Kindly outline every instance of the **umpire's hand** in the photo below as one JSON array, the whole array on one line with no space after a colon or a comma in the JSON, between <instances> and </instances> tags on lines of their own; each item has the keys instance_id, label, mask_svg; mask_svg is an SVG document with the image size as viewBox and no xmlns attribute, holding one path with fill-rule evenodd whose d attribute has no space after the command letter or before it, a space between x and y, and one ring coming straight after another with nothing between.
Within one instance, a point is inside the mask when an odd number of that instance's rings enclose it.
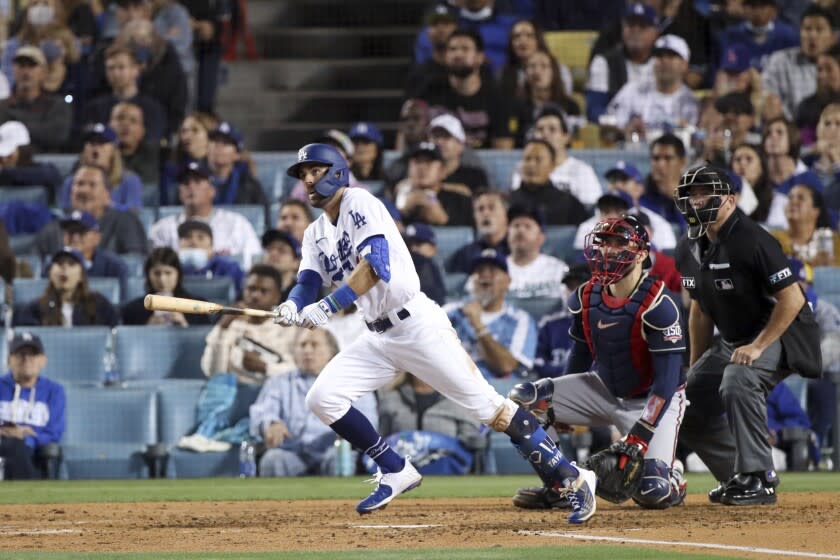
<instances>
[{"instance_id":1,"label":"umpire's hand","mask_svg":"<svg viewBox=\"0 0 840 560\"><path fill-rule=\"evenodd\" d=\"M733 352L730 361L734 364L751 366L761 355L764 350L753 343L736 348Z\"/></svg>"}]
</instances>

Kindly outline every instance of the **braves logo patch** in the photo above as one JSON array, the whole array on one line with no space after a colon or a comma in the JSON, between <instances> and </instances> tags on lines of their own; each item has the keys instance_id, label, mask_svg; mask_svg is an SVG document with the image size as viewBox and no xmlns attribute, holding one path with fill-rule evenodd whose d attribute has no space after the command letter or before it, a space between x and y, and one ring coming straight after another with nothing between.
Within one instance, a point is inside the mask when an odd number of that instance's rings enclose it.
<instances>
[{"instance_id":1,"label":"braves logo patch","mask_svg":"<svg viewBox=\"0 0 840 560\"><path fill-rule=\"evenodd\" d=\"M663 339L668 342L675 343L681 341L683 337L680 324L675 324L663 330Z\"/></svg>"}]
</instances>

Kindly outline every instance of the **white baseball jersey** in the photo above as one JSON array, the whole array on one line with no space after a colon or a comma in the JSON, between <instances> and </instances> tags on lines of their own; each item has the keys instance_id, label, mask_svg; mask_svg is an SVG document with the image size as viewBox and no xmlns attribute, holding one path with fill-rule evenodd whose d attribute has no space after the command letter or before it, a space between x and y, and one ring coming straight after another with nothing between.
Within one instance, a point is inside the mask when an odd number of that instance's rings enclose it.
<instances>
[{"instance_id":1,"label":"white baseball jersey","mask_svg":"<svg viewBox=\"0 0 840 560\"><path fill-rule=\"evenodd\" d=\"M304 234L300 270L312 270L320 274L324 287L330 287L346 280L363 257L359 253L359 247L366 240L375 236L383 236L388 244L388 259L391 275L390 282L379 281L371 290L359 297L356 303L362 311L366 321L373 321L384 316L390 311L398 310L420 292L420 283L409 252L394 221L382 203L364 189L350 187L344 191L337 220L334 225L325 213L307 227Z\"/></svg>"}]
</instances>

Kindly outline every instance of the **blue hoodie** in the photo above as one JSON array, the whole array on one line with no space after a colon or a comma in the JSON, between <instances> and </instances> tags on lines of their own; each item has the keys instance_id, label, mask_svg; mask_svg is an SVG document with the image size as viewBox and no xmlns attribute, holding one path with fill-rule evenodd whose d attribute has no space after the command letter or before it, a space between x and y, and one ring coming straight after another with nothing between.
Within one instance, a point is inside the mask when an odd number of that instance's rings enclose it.
<instances>
[{"instance_id":1,"label":"blue hoodie","mask_svg":"<svg viewBox=\"0 0 840 560\"><path fill-rule=\"evenodd\" d=\"M58 443L62 438L66 425L65 411L66 407L66 398L64 389L62 385L45 377L39 377L33 388L21 388L17 401L18 414L15 418L15 391L16 383L11 373L6 373L0 380L0 421L30 426L35 432L35 436L26 436L25 441L26 445L31 448L39 447L51 443ZM34 401L30 407L30 400L34 389Z\"/></svg>"}]
</instances>

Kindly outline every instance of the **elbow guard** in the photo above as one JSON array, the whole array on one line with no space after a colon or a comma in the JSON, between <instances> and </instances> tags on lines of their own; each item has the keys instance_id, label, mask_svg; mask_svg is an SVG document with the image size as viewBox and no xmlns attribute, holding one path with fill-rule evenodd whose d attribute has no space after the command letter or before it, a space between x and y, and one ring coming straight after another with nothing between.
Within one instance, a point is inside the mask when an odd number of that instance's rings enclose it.
<instances>
[{"instance_id":1,"label":"elbow guard","mask_svg":"<svg viewBox=\"0 0 840 560\"><path fill-rule=\"evenodd\" d=\"M389 258L389 246L387 241L384 236L378 235L366 239L359 247L358 255L367 260L379 278L386 283L390 282L391 272Z\"/></svg>"}]
</instances>

